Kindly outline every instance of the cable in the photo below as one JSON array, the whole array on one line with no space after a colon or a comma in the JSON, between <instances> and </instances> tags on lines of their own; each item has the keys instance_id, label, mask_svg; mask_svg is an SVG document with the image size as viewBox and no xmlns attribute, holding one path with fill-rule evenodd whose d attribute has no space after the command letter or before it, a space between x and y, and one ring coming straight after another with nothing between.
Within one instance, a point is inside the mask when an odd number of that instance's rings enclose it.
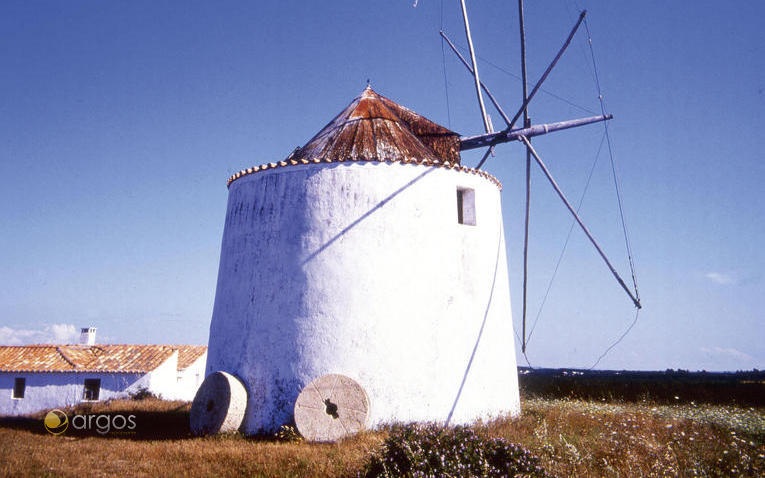
<instances>
[{"instance_id":1,"label":"cable","mask_svg":"<svg viewBox=\"0 0 765 478\"><path fill-rule=\"evenodd\" d=\"M642 310L636 307L635 312L635 316L633 321L620 337L605 350L593 364L592 366L586 370L593 370L608 353L617 345L622 341L631 330L637 322L640 310Z\"/></svg>"},{"instance_id":2,"label":"cable","mask_svg":"<svg viewBox=\"0 0 765 478\"><path fill-rule=\"evenodd\" d=\"M576 224L575 220L572 220L571 225L566 238L552 275L550 279L530 332L527 339L527 346L530 341L531 337L540 318L542 311L547 299L565 253L574 228ZM590 169L588 177L577 207L577 213L579 213L599 159L605 139L605 132L601 139L600 144Z\"/></svg>"},{"instance_id":3,"label":"cable","mask_svg":"<svg viewBox=\"0 0 765 478\"><path fill-rule=\"evenodd\" d=\"M633 283L635 294L638 304L635 310L635 317L627 328L597 359L587 370L593 370L609 352L619 344L627 336L638 321L640 309L639 305L640 299L637 283L633 257L628 231L624 214L619 178L616 167L608 125L604 121L604 132L584 189L577 208L577 214L581 207L585 195L587 191L602 149L604 140L608 146L611 169L615 187L620 217ZM562 250L557 262L536 317L526 341L527 346L538 322L570 239L574 226L572 222ZM592 64L593 75L598 92L601 114L606 115L605 103L600 83L591 35L587 20L584 19L585 26ZM509 72L487 61L491 65L509 75L517 77ZM529 360L524 350L523 355L528 365L532 368ZM581 109L592 112L592 111L571 103L564 99L568 103ZM516 331L516 338L520 341Z\"/></svg>"},{"instance_id":4,"label":"cable","mask_svg":"<svg viewBox=\"0 0 765 478\"><path fill-rule=\"evenodd\" d=\"M618 205L628 257L636 299L640 303L640 298L637 285L633 256L624 214L620 188L620 183L616 168L608 126L605 121L603 122L607 142ZM593 48L591 35L586 18L584 22L587 35L587 40L589 45L592 61L592 65L602 114L605 115L605 102L601 87Z\"/></svg>"},{"instance_id":5,"label":"cable","mask_svg":"<svg viewBox=\"0 0 765 478\"><path fill-rule=\"evenodd\" d=\"M592 114L597 114L597 112L589 108L579 105L544 88L540 87L538 90L571 106ZM477 58L488 65L509 76L521 81L521 77L492 62L489 60L479 55L476 55ZM461 44L455 43L457 47L464 51L467 51Z\"/></svg>"},{"instance_id":6,"label":"cable","mask_svg":"<svg viewBox=\"0 0 765 478\"><path fill-rule=\"evenodd\" d=\"M528 357L526 352L522 350L522 354L529 368L533 370L534 368L531 364ZM516 339L517 340L519 345L523 345L520 337L515 329L515 327L513 327L513 329Z\"/></svg>"}]
</instances>

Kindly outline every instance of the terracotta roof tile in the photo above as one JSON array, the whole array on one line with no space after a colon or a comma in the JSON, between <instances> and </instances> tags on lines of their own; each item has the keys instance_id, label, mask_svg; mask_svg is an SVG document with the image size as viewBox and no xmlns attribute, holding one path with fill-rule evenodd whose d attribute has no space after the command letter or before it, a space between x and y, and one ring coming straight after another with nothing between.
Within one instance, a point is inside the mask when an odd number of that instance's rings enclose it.
<instances>
[{"instance_id":1,"label":"terracotta roof tile","mask_svg":"<svg viewBox=\"0 0 765 478\"><path fill-rule=\"evenodd\" d=\"M179 351L178 366L178 370L184 370L190 366L207 351L207 346L199 345L181 345L176 347Z\"/></svg>"},{"instance_id":2,"label":"terracotta roof tile","mask_svg":"<svg viewBox=\"0 0 765 478\"><path fill-rule=\"evenodd\" d=\"M182 370L190 365L206 351L206 346L171 345L26 345L24 346L0 346L0 372L99 372L144 373L154 370L171 357L176 350L179 354L178 369Z\"/></svg>"}]
</instances>

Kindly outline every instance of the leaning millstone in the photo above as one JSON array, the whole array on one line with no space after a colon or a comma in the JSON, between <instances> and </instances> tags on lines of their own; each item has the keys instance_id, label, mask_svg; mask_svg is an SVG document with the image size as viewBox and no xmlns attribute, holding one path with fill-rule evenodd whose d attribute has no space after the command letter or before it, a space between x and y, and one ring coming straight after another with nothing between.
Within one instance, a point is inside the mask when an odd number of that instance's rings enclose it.
<instances>
[{"instance_id":1,"label":"leaning millstone","mask_svg":"<svg viewBox=\"0 0 765 478\"><path fill-rule=\"evenodd\" d=\"M328 374L314 380L303 389L297 399L294 409L295 422L298 430L307 441L332 442L356 433L365 428L369 413L369 399L364 389L354 380L346 376L335 374Z\"/></svg>"},{"instance_id":2,"label":"leaning millstone","mask_svg":"<svg viewBox=\"0 0 765 478\"><path fill-rule=\"evenodd\" d=\"M247 392L242 382L235 377L225 372L218 371L206 377L204 381L198 390L192 404L190 415L190 429L194 435L211 435L221 433L237 432L243 421L247 402Z\"/></svg>"}]
</instances>

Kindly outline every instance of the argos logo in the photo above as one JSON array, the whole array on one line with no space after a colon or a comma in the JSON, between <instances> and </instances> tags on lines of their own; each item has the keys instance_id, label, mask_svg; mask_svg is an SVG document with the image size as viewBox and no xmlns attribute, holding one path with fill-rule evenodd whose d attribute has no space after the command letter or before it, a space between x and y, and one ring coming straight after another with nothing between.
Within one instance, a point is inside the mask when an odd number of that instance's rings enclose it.
<instances>
[{"instance_id":1,"label":"argos logo","mask_svg":"<svg viewBox=\"0 0 765 478\"><path fill-rule=\"evenodd\" d=\"M71 428L80 431L94 431L102 435L115 431L119 432L134 431L137 427L135 415L129 415L117 414L113 415L103 414L87 414L89 415L75 414L70 421L66 414L57 408L48 412L44 419L44 426L47 431L54 435L62 435L71 425Z\"/></svg>"}]
</instances>

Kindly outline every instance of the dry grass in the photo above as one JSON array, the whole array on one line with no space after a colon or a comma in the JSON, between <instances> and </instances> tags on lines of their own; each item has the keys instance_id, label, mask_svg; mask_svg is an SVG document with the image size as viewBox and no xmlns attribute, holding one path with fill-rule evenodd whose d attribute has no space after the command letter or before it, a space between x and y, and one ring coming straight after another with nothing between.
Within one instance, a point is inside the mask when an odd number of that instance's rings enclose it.
<instances>
[{"instance_id":1,"label":"dry grass","mask_svg":"<svg viewBox=\"0 0 765 478\"><path fill-rule=\"evenodd\" d=\"M487 432L522 444L540 457L545 468L552 473L561 476L762 476L765 472L765 411L761 409L738 409L728 406L703 405L653 406L645 404L611 404L573 400L554 400L532 399L524 402L524 412L521 418L496 420L486 426Z\"/></svg>"},{"instance_id":2,"label":"dry grass","mask_svg":"<svg viewBox=\"0 0 765 478\"><path fill-rule=\"evenodd\" d=\"M559 476L696 476L765 476L765 408L686 404L677 406L545 399L524 399L522 416L515 419L501 419L475 426L479 433L503 437L520 444L539 456L548 471ZM115 475L146 476L239 476L355 476L367 458L387 436L387 431L368 432L336 444L292 443L274 438L246 438L239 436L196 438L189 436L187 424L189 405L184 403L144 400L115 402L74 410L79 413L135 414L138 427L133 435L66 434L54 437L43 430L41 416L0 420L0 475L110 476Z\"/></svg>"},{"instance_id":3,"label":"dry grass","mask_svg":"<svg viewBox=\"0 0 765 478\"><path fill-rule=\"evenodd\" d=\"M42 426L43 413L19 420L7 419L0 424L0 476L154 476L354 476L369 452L383 441L385 434L369 432L337 444L291 443L273 438L248 439L240 435L198 438L190 436L188 428L189 403L167 402L151 399L139 401L115 401L109 404L100 403L67 411L70 417L75 413L135 414L137 426L135 434L115 434L79 433L71 429L60 436L49 435Z\"/></svg>"}]
</instances>

